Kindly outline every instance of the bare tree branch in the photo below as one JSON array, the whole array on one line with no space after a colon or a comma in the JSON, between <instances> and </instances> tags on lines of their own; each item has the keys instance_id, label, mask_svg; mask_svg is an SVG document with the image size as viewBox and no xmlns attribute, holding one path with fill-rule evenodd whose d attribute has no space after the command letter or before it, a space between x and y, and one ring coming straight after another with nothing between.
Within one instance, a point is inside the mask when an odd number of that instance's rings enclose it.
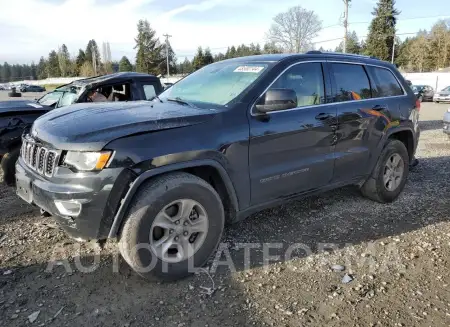
<instances>
[{"instance_id":1,"label":"bare tree branch","mask_svg":"<svg viewBox=\"0 0 450 327\"><path fill-rule=\"evenodd\" d=\"M287 12L277 14L273 19L273 23L270 28L267 34L267 39L279 47L280 47L286 52L304 52L312 48L312 39L316 37L322 28L322 23L314 11L309 11L299 6L290 8Z\"/></svg>"}]
</instances>

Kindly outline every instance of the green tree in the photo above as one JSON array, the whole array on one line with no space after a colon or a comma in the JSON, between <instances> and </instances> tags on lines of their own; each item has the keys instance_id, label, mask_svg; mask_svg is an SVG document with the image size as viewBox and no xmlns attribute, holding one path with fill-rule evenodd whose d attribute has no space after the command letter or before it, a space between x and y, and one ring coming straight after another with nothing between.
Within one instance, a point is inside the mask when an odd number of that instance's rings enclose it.
<instances>
[{"instance_id":1,"label":"green tree","mask_svg":"<svg viewBox=\"0 0 450 327\"><path fill-rule=\"evenodd\" d=\"M85 61L90 62L93 68L95 74L100 70L101 64L101 59L97 43L94 39L93 39L88 42L85 53ZM94 67L95 67L97 71L96 73Z\"/></svg>"},{"instance_id":2,"label":"green tree","mask_svg":"<svg viewBox=\"0 0 450 327\"><path fill-rule=\"evenodd\" d=\"M203 58L203 61L204 65L208 65L214 62L214 59L209 48L206 48L205 51Z\"/></svg>"},{"instance_id":3,"label":"green tree","mask_svg":"<svg viewBox=\"0 0 450 327\"><path fill-rule=\"evenodd\" d=\"M71 72L71 65L69 52L67 47L64 43L59 49L58 52L58 59L61 76L64 77L69 76Z\"/></svg>"},{"instance_id":4,"label":"green tree","mask_svg":"<svg viewBox=\"0 0 450 327\"><path fill-rule=\"evenodd\" d=\"M119 64L119 71L122 72L128 72L132 71L132 65L129 60L126 56L123 56L120 61Z\"/></svg>"},{"instance_id":5,"label":"green tree","mask_svg":"<svg viewBox=\"0 0 450 327\"><path fill-rule=\"evenodd\" d=\"M447 25L446 21L441 20L436 23L433 26L430 33L430 46L431 50L430 55L431 63L434 69L439 70L437 69L444 68L450 66L450 56L449 58L450 50L450 25Z\"/></svg>"},{"instance_id":6,"label":"green tree","mask_svg":"<svg viewBox=\"0 0 450 327\"><path fill-rule=\"evenodd\" d=\"M282 53L282 49L277 46L276 44L272 43L266 43L263 48L263 53L268 54L275 54Z\"/></svg>"},{"instance_id":7,"label":"green tree","mask_svg":"<svg viewBox=\"0 0 450 327\"><path fill-rule=\"evenodd\" d=\"M33 80L36 80L37 78L37 67L35 63L33 62L32 61L30 68L30 74Z\"/></svg>"},{"instance_id":8,"label":"green tree","mask_svg":"<svg viewBox=\"0 0 450 327\"><path fill-rule=\"evenodd\" d=\"M378 0L377 6L372 13L375 16L372 21L369 27L369 33L366 42L366 47L365 52L369 55L375 56L382 60L390 61L392 56L393 44L396 31L397 16L401 13L395 8L395 0Z\"/></svg>"},{"instance_id":9,"label":"green tree","mask_svg":"<svg viewBox=\"0 0 450 327\"><path fill-rule=\"evenodd\" d=\"M169 42L168 54L169 60L169 69L171 74L175 74L177 71L177 59L172 47ZM167 65L166 50L166 46L165 44L162 48L162 52L161 56L163 59L159 66L159 74L166 75L167 73Z\"/></svg>"},{"instance_id":10,"label":"green tree","mask_svg":"<svg viewBox=\"0 0 450 327\"><path fill-rule=\"evenodd\" d=\"M193 70L191 61L186 57L185 56L185 60L181 63L179 64L178 71L179 73L184 75L186 74L190 74L192 71Z\"/></svg>"},{"instance_id":11,"label":"green tree","mask_svg":"<svg viewBox=\"0 0 450 327\"><path fill-rule=\"evenodd\" d=\"M205 66L204 60L204 56L203 52L202 47L199 47L195 56L194 57L192 65L194 70L197 70Z\"/></svg>"},{"instance_id":12,"label":"green tree","mask_svg":"<svg viewBox=\"0 0 450 327\"><path fill-rule=\"evenodd\" d=\"M360 54L362 50L359 40L355 31L347 33L347 53L358 54ZM336 47L335 52L343 52L343 41L341 41L337 48Z\"/></svg>"},{"instance_id":13,"label":"green tree","mask_svg":"<svg viewBox=\"0 0 450 327\"><path fill-rule=\"evenodd\" d=\"M49 77L59 77L61 76L61 72L60 70L58 56L55 50L52 50L49 54L47 65L47 73Z\"/></svg>"},{"instance_id":14,"label":"green tree","mask_svg":"<svg viewBox=\"0 0 450 327\"><path fill-rule=\"evenodd\" d=\"M6 62L4 62L4 64L2 68L1 75L0 77L2 82L7 82L11 81L11 69L10 65Z\"/></svg>"},{"instance_id":15,"label":"green tree","mask_svg":"<svg viewBox=\"0 0 450 327\"><path fill-rule=\"evenodd\" d=\"M44 79L48 77L47 67L47 63L44 57L42 56L37 66L37 75L38 79Z\"/></svg>"},{"instance_id":16,"label":"green tree","mask_svg":"<svg viewBox=\"0 0 450 327\"><path fill-rule=\"evenodd\" d=\"M80 75L80 71L82 66L86 60L86 56L85 52L81 49L79 49L79 52L75 60L75 66L74 73L77 77L78 76Z\"/></svg>"},{"instance_id":17,"label":"green tree","mask_svg":"<svg viewBox=\"0 0 450 327\"><path fill-rule=\"evenodd\" d=\"M159 40L156 36L156 31L151 28L149 22L146 20L140 20L137 25L138 30L138 34L135 40L136 44L134 49L137 49L136 58L136 71L141 72L153 74L158 74L161 62L164 60L162 53L163 48Z\"/></svg>"}]
</instances>

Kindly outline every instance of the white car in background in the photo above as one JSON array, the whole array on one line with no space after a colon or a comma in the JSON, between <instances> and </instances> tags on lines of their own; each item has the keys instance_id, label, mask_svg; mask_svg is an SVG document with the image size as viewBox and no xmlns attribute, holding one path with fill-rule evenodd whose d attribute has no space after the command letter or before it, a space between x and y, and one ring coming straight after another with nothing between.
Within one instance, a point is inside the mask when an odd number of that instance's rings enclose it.
<instances>
[{"instance_id":1,"label":"white car in background","mask_svg":"<svg viewBox=\"0 0 450 327\"><path fill-rule=\"evenodd\" d=\"M450 102L450 86L448 86L446 87L440 91L436 92L433 97L433 101L437 103L442 102Z\"/></svg>"}]
</instances>

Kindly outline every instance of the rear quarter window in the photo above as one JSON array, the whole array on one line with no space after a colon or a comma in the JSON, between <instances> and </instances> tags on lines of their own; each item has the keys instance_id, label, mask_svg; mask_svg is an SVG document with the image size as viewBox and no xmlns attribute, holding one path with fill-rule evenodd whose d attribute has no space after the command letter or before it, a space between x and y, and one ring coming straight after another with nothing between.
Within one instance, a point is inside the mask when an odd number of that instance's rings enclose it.
<instances>
[{"instance_id":1,"label":"rear quarter window","mask_svg":"<svg viewBox=\"0 0 450 327\"><path fill-rule=\"evenodd\" d=\"M374 80L374 85L372 85L372 91L373 97L387 97L403 95L404 94L403 90L394 74L389 70L384 68L371 66L367 66L367 68L370 72L370 73Z\"/></svg>"}]
</instances>

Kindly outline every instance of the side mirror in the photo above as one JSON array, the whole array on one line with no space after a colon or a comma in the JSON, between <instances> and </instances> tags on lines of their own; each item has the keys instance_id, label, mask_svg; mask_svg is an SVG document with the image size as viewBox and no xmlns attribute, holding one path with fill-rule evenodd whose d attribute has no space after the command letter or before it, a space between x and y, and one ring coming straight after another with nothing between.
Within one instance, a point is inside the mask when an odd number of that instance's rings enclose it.
<instances>
[{"instance_id":1,"label":"side mirror","mask_svg":"<svg viewBox=\"0 0 450 327\"><path fill-rule=\"evenodd\" d=\"M295 108L297 107L297 96L295 91L291 89L269 89L261 99L257 102L256 106L256 110L262 113L267 113L267 112L283 110Z\"/></svg>"}]
</instances>

